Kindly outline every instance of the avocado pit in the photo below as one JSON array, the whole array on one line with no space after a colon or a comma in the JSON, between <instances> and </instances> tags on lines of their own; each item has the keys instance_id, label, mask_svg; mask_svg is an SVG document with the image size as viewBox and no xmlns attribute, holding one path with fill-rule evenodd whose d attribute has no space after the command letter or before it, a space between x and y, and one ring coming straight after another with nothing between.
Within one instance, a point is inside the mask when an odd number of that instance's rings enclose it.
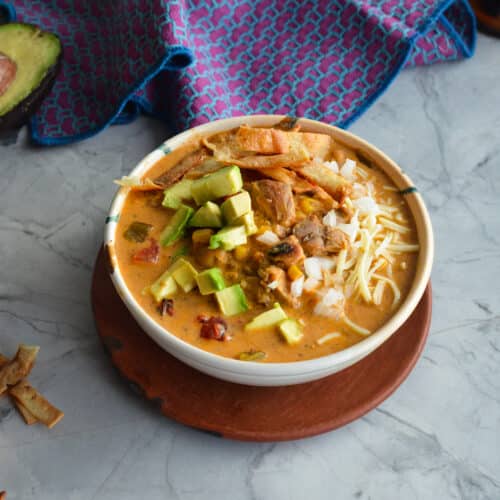
<instances>
[{"instance_id":1,"label":"avocado pit","mask_svg":"<svg viewBox=\"0 0 500 500\"><path fill-rule=\"evenodd\" d=\"M0 52L0 96L4 94L8 89L12 83L15 79L17 72L17 64L6 55Z\"/></svg>"}]
</instances>

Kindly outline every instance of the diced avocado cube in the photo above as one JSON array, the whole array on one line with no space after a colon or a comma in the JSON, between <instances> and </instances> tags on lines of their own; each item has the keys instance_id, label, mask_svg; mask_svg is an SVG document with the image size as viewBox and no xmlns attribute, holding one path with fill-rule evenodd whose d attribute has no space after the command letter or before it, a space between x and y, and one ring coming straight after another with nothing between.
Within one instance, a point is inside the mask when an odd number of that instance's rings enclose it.
<instances>
[{"instance_id":1,"label":"diced avocado cube","mask_svg":"<svg viewBox=\"0 0 500 500\"><path fill-rule=\"evenodd\" d=\"M249 193L245 191L241 192L227 199L222 203L221 208L222 214L227 224L233 225L235 220L242 216L251 211L251 199Z\"/></svg>"},{"instance_id":2,"label":"diced avocado cube","mask_svg":"<svg viewBox=\"0 0 500 500\"><path fill-rule=\"evenodd\" d=\"M232 250L236 247L247 243L247 235L244 226L235 226L233 227L226 227L222 229L212 236L211 236L210 240L209 249L216 249L221 247L225 250Z\"/></svg>"},{"instance_id":3,"label":"diced avocado cube","mask_svg":"<svg viewBox=\"0 0 500 500\"><path fill-rule=\"evenodd\" d=\"M244 312L248 310L248 306L244 292L239 283L232 286L215 292L215 296L221 311L225 316L230 316Z\"/></svg>"},{"instance_id":4,"label":"diced avocado cube","mask_svg":"<svg viewBox=\"0 0 500 500\"><path fill-rule=\"evenodd\" d=\"M194 211L191 207L181 204L161 234L160 239L160 244L163 246L168 246L176 242L183 235L184 229L188 222Z\"/></svg>"},{"instance_id":5,"label":"diced avocado cube","mask_svg":"<svg viewBox=\"0 0 500 500\"><path fill-rule=\"evenodd\" d=\"M199 290L202 295L207 295L223 289L225 288L225 284L223 276L221 270L218 268L212 268L201 272L197 274L196 280Z\"/></svg>"},{"instance_id":6,"label":"diced avocado cube","mask_svg":"<svg viewBox=\"0 0 500 500\"><path fill-rule=\"evenodd\" d=\"M180 258L174 263L175 269L171 272L174 279L181 288L187 293L193 289L196 285L196 278L198 274L197 270L194 268L190 262L182 258Z\"/></svg>"},{"instance_id":7,"label":"diced avocado cube","mask_svg":"<svg viewBox=\"0 0 500 500\"><path fill-rule=\"evenodd\" d=\"M273 308L260 314L253 318L250 322L245 325L245 331L251 331L266 328L273 327L279 324L284 320L287 319L287 315L278 303L276 303Z\"/></svg>"},{"instance_id":8,"label":"diced avocado cube","mask_svg":"<svg viewBox=\"0 0 500 500\"><path fill-rule=\"evenodd\" d=\"M279 324L279 329L283 337L288 344L291 345L297 344L303 338L303 334L302 327L299 322L293 319L286 319Z\"/></svg>"},{"instance_id":9,"label":"diced avocado cube","mask_svg":"<svg viewBox=\"0 0 500 500\"><path fill-rule=\"evenodd\" d=\"M244 225L246 232L247 236L253 235L253 234L257 233L258 229L255 223L254 219L254 215L253 211L251 211L239 217L233 221L233 225Z\"/></svg>"},{"instance_id":10,"label":"diced avocado cube","mask_svg":"<svg viewBox=\"0 0 500 500\"><path fill-rule=\"evenodd\" d=\"M178 289L176 282L171 275L169 270L168 270L160 276L149 288L149 291L153 296L156 302L160 302L164 299L171 297L177 293Z\"/></svg>"},{"instance_id":11,"label":"diced avocado cube","mask_svg":"<svg viewBox=\"0 0 500 500\"><path fill-rule=\"evenodd\" d=\"M164 197L162 205L167 208L178 209L182 203L183 200L192 200L191 187L193 180L187 179L183 179L164 191Z\"/></svg>"},{"instance_id":12,"label":"diced avocado cube","mask_svg":"<svg viewBox=\"0 0 500 500\"><path fill-rule=\"evenodd\" d=\"M196 203L201 205L208 201L235 194L242 189L243 182L240 170L237 166L229 166L194 181L191 187L191 193Z\"/></svg>"},{"instance_id":13,"label":"diced avocado cube","mask_svg":"<svg viewBox=\"0 0 500 500\"><path fill-rule=\"evenodd\" d=\"M212 227L217 228L222 227L222 219L221 210L218 205L212 202L208 201L201 207L197 210L189 221L189 225L192 227Z\"/></svg>"}]
</instances>

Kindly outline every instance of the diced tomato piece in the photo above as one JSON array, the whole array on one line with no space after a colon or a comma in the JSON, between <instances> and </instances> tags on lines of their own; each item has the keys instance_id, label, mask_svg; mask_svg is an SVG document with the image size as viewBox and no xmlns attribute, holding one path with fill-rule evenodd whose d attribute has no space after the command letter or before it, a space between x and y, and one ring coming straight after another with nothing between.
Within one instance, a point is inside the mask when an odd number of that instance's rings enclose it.
<instances>
[{"instance_id":1,"label":"diced tomato piece","mask_svg":"<svg viewBox=\"0 0 500 500\"><path fill-rule=\"evenodd\" d=\"M221 341L226 341L231 339L227 331L228 326L225 320L221 318L212 316L213 317L208 318L204 315L198 316L198 320L202 325L200 331L200 336L204 338L213 339Z\"/></svg>"},{"instance_id":2,"label":"diced tomato piece","mask_svg":"<svg viewBox=\"0 0 500 500\"><path fill-rule=\"evenodd\" d=\"M142 248L135 252L132 257L133 262L140 263L146 263L157 264L159 260L160 247L158 243L154 238L150 238L150 246Z\"/></svg>"}]
</instances>

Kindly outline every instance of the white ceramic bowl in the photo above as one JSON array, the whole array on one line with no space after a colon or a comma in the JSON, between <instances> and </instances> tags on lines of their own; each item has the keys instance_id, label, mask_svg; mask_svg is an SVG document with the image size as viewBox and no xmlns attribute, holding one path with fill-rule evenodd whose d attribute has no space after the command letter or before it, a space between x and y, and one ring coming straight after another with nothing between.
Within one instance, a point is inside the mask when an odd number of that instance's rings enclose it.
<instances>
[{"instance_id":1,"label":"white ceramic bowl","mask_svg":"<svg viewBox=\"0 0 500 500\"><path fill-rule=\"evenodd\" d=\"M414 310L421 298L429 281L433 258L434 246L431 222L422 198L414 188L411 181L394 162L378 149L353 134L321 122L300 118L301 130L327 134L362 152L376 163L393 181L400 190L409 190L406 199L415 220L420 248L415 278L408 295L400 307L387 323L364 340L355 345L337 353L315 359L296 362L272 363L244 362L215 355L188 344L156 323L138 304L127 287L115 258L114 246L117 217L120 213L127 194L127 188L119 189L112 202L105 230L105 245L114 270L111 275L115 288L128 309L144 331L158 344L175 357L196 369L223 380L250 385L267 386L291 385L315 380L337 372L364 358L383 343L401 326ZM169 139L143 159L131 172L130 176L141 176L155 163L166 154L182 145L194 135L212 134L237 127L244 123L253 126L271 126L285 117L277 115L251 115L219 120L193 128Z\"/></svg>"}]
</instances>

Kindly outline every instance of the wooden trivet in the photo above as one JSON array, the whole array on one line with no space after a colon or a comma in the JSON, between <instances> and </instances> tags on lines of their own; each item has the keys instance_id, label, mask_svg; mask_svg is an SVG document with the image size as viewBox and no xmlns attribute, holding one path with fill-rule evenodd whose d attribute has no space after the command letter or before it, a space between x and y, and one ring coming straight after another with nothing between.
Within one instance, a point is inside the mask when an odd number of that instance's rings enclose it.
<instances>
[{"instance_id":1,"label":"wooden trivet","mask_svg":"<svg viewBox=\"0 0 500 500\"><path fill-rule=\"evenodd\" d=\"M125 379L146 398L157 403L163 415L195 428L226 438L253 441L284 441L312 436L338 428L360 417L381 403L404 381L420 356L429 330L431 317L431 288L429 284L420 303L405 324L387 341L370 355L354 365L336 374L314 382L287 387L254 387L225 382L196 371L165 352L144 333L132 317L117 294L106 270L104 255L101 250L96 260L91 291L94 316L99 335L111 357L112 362Z\"/></svg>"}]
</instances>

